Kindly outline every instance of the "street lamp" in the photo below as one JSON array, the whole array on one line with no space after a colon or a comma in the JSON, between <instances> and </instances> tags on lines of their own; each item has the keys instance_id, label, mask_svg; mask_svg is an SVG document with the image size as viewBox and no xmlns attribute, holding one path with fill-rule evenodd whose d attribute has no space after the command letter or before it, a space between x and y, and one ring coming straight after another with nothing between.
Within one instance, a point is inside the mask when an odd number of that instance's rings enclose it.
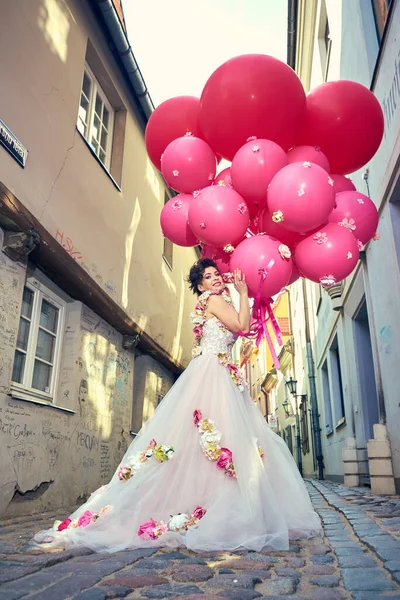
<instances>
[{"instance_id":1,"label":"street lamp","mask_svg":"<svg viewBox=\"0 0 400 600\"><path fill-rule=\"evenodd\" d=\"M287 400L286 398L284 402L282 402L282 406L285 412L286 418L288 418L290 413L289 412L289 404Z\"/></svg>"},{"instance_id":2,"label":"street lamp","mask_svg":"<svg viewBox=\"0 0 400 600\"><path fill-rule=\"evenodd\" d=\"M298 406L297 397L298 399L297 390L297 381L290 377L285 383L290 393L295 399L295 403L296 415L295 413L296 421L296 430L297 452L298 466L300 474L303 475L302 452L301 444L300 439L300 427Z\"/></svg>"}]
</instances>

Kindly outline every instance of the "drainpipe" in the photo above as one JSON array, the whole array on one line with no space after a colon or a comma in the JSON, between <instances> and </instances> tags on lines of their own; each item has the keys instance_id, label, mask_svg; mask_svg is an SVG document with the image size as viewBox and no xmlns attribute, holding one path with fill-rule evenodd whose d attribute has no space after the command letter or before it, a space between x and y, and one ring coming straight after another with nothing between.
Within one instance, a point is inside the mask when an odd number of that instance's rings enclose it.
<instances>
[{"instance_id":1,"label":"drainpipe","mask_svg":"<svg viewBox=\"0 0 400 600\"><path fill-rule=\"evenodd\" d=\"M287 64L295 71L296 53L297 31L298 0L288 0L288 16L287 39Z\"/></svg>"},{"instance_id":2,"label":"drainpipe","mask_svg":"<svg viewBox=\"0 0 400 600\"><path fill-rule=\"evenodd\" d=\"M304 303L305 333L306 337L306 349L308 369L309 384L310 388L311 410L311 414L313 426L313 438L318 468L318 479L323 480L324 478L324 463L322 451L321 434L316 387L315 380L315 371L312 348L310 332L308 303L307 296L306 282L303 278L302 284Z\"/></svg>"},{"instance_id":3,"label":"drainpipe","mask_svg":"<svg viewBox=\"0 0 400 600\"><path fill-rule=\"evenodd\" d=\"M133 89L136 100L141 113L146 124L154 109L154 106L141 72L133 53L126 34L122 26L117 12L112 0L90 0L96 6L99 12L113 43L113 51L117 56L123 67L127 77Z\"/></svg>"},{"instance_id":4,"label":"drainpipe","mask_svg":"<svg viewBox=\"0 0 400 600\"><path fill-rule=\"evenodd\" d=\"M298 401L298 396L296 393L295 398L295 407L296 415L295 413L296 423L296 433L297 455L297 459L299 471L303 477L303 470L302 451L300 431L300 423ZM289 315L290 331L293 332L292 314L291 299L291 294L289 290L287 290ZM292 366L294 379L296 379L295 358L295 346L293 343L292 354Z\"/></svg>"}]
</instances>

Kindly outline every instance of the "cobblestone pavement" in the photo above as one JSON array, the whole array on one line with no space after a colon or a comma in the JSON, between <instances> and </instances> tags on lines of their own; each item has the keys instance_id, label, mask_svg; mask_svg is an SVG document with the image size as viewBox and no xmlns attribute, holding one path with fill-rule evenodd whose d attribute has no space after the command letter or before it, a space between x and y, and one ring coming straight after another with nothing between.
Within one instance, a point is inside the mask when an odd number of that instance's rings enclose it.
<instances>
[{"instance_id":1,"label":"cobblestone pavement","mask_svg":"<svg viewBox=\"0 0 400 600\"><path fill-rule=\"evenodd\" d=\"M36 600L103 600L111 598L141 599L212 600L250 600L254 598L297 600L365 600L400 599L400 497L383 497L371 495L370 491L360 488L350 490L331 482L308 481L307 485L314 505L324 523L325 537L292 544L288 552L252 552L196 554L185 550L133 550L110 555L104 554L93 554L86 550L55 552L44 552L29 549L26 544L36 531L51 525L55 518L61 516L49 513L3 521L0 526L0 600L16 600L20 598Z\"/></svg>"}]
</instances>

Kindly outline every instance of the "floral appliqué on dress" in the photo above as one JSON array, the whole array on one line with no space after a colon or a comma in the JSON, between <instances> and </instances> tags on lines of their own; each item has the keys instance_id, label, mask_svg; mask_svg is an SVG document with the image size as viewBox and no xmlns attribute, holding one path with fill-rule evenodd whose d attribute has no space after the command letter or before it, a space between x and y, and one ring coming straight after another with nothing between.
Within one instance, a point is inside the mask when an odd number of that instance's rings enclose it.
<instances>
[{"instance_id":1,"label":"floral appliqu\u00e9 on dress","mask_svg":"<svg viewBox=\"0 0 400 600\"><path fill-rule=\"evenodd\" d=\"M212 291L204 292L198 299L194 312L190 314L190 318L193 325L194 343L192 351L192 357L194 358L202 354L200 343L203 335L203 328L207 320L205 314L206 314L207 302L210 295L221 295L229 305L233 306L233 302L228 288L224 288L222 292ZM231 360L229 354L218 354L219 363L227 367L233 381L242 392L247 384L242 374L239 369ZM228 332L229 330L219 319L215 319L222 332Z\"/></svg>"},{"instance_id":2,"label":"floral appliqu\u00e9 on dress","mask_svg":"<svg viewBox=\"0 0 400 600\"><path fill-rule=\"evenodd\" d=\"M170 531L181 533L185 533L188 529L197 525L199 521L203 518L207 511L202 506L197 506L190 515L183 513L178 514L171 517L167 524L163 521L157 522L153 519L151 519L147 522L141 525L138 530L138 536L145 540L153 540Z\"/></svg>"},{"instance_id":3,"label":"floral appliqu\u00e9 on dress","mask_svg":"<svg viewBox=\"0 0 400 600\"><path fill-rule=\"evenodd\" d=\"M171 459L174 454L174 448L171 446L157 444L157 443L153 438L145 450L129 458L126 465L121 465L117 474L120 481L127 481L150 459L154 458L159 462L165 462Z\"/></svg>"},{"instance_id":4,"label":"floral appliqu\u00e9 on dress","mask_svg":"<svg viewBox=\"0 0 400 600\"><path fill-rule=\"evenodd\" d=\"M224 471L225 474L230 477L236 479L236 475L232 457L232 452L227 448L221 447L219 443L222 438L222 433L218 430L216 428L213 421L209 419L203 419L202 412L199 410L195 410L193 414L194 425L197 427L200 435L200 445L202 450L208 459L216 462L216 466Z\"/></svg>"}]
</instances>

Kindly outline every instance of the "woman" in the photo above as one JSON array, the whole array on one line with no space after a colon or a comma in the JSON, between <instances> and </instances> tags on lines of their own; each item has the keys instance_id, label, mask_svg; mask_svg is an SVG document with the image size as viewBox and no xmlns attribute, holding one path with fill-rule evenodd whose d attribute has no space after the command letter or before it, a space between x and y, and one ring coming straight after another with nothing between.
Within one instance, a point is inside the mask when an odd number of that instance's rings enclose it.
<instances>
[{"instance_id":1,"label":"woman","mask_svg":"<svg viewBox=\"0 0 400 600\"><path fill-rule=\"evenodd\" d=\"M266 546L278 550L288 549L290 538L315 536L320 533L320 523L290 452L281 438L272 432L251 399L241 373L232 362L231 350L239 332L246 333L250 327L250 313L245 277L238 270L234 274L234 284L240 298L239 313L233 307L230 295L214 262L209 259L201 259L191 268L189 278L190 287L199 297L192 317L195 339L192 361L129 447L109 485L94 492L87 502L63 522L56 522L53 529L37 534L35 542L64 547L80 545L99 551L113 552L135 547L184 546L194 551L247 549L258 550Z\"/></svg>"}]
</instances>

